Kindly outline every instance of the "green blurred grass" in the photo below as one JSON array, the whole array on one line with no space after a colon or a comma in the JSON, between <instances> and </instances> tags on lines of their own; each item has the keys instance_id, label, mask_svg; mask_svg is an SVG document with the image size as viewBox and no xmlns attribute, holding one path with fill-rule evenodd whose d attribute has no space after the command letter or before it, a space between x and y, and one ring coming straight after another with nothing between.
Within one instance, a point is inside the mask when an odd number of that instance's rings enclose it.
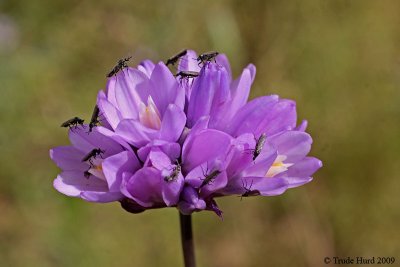
<instances>
[{"instance_id":1,"label":"green blurred grass","mask_svg":"<svg viewBox=\"0 0 400 267\"><path fill-rule=\"evenodd\" d=\"M322 159L324 164L312 183L273 198L240 199L233 197L218 201L226 214L223 222L209 212L194 215L194 226L199 266L321 266L324 256L400 256L399 220L400 118L399 92L400 2L363 0L301 1L207 1L60 1L38 0L34 1L4 1L0 3L0 18L5 16L14 23L17 36L13 45L6 45L0 33L0 122L0 265L5 267L88 266L182 266L177 213L173 208L130 215L121 210L118 204L96 205L62 196L52 188L52 181L58 171L47 155L49 148L68 143L65 131L59 128L59 123L72 116L90 117L97 91L105 86L105 74L118 58L131 53L137 61L146 58L163 60L185 46L200 51L217 50L228 54L235 76L249 61L257 65L257 75L251 97L274 93L297 101L299 119L307 118L314 143L312 154Z\"/></svg>"}]
</instances>

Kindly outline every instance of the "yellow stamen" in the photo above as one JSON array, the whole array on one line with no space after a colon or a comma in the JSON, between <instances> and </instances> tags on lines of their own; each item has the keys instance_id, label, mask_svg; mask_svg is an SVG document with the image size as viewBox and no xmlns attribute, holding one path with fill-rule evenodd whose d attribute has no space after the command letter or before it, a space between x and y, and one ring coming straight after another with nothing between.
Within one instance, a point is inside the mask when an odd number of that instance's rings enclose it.
<instances>
[{"instance_id":1,"label":"yellow stamen","mask_svg":"<svg viewBox=\"0 0 400 267\"><path fill-rule=\"evenodd\" d=\"M278 174L286 171L289 167L293 165L292 163L284 163L287 157L284 155L278 155L274 162L268 171L265 176L269 178L272 177L273 177Z\"/></svg>"}]
</instances>

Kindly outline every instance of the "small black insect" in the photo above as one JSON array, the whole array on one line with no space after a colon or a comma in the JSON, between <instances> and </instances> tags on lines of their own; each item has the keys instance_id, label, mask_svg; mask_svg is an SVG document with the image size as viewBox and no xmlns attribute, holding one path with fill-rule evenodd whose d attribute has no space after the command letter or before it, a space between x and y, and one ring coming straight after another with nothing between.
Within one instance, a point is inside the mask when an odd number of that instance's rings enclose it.
<instances>
[{"instance_id":1,"label":"small black insect","mask_svg":"<svg viewBox=\"0 0 400 267\"><path fill-rule=\"evenodd\" d=\"M259 156L261 152L266 141L266 135L264 132L259 138L256 143L256 144L253 154L253 161Z\"/></svg>"},{"instance_id":2,"label":"small black insect","mask_svg":"<svg viewBox=\"0 0 400 267\"><path fill-rule=\"evenodd\" d=\"M251 181L251 183L249 187L246 186L248 185L244 183L242 179L242 183L244 190L245 188L245 192L241 195L241 200L243 196L244 197L256 196L260 195L260 191L258 190L251 190L252 184L253 186L253 181Z\"/></svg>"},{"instance_id":3,"label":"small black insect","mask_svg":"<svg viewBox=\"0 0 400 267\"><path fill-rule=\"evenodd\" d=\"M88 170L84 172L84 177L88 179L89 179L90 175L91 177L91 172L90 174L89 170Z\"/></svg>"},{"instance_id":4,"label":"small black insect","mask_svg":"<svg viewBox=\"0 0 400 267\"><path fill-rule=\"evenodd\" d=\"M75 117L73 118L72 118L66 121L61 124L61 127L69 127L71 129L72 127L77 128L79 124L80 125L83 126L84 120L79 118L80 117Z\"/></svg>"},{"instance_id":5,"label":"small black insect","mask_svg":"<svg viewBox=\"0 0 400 267\"><path fill-rule=\"evenodd\" d=\"M220 174L221 174L221 171L219 170L215 170L210 173L206 175L205 176L199 188L201 188L210 183L213 182L216 177Z\"/></svg>"},{"instance_id":6,"label":"small black insect","mask_svg":"<svg viewBox=\"0 0 400 267\"><path fill-rule=\"evenodd\" d=\"M131 56L126 58L118 60L117 64L114 66L112 70L108 73L106 77L110 77L117 74L119 71L128 66L126 62L127 62L133 57Z\"/></svg>"},{"instance_id":7,"label":"small black insect","mask_svg":"<svg viewBox=\"0 0 400 267\"><path fill-rule=\"evenodd\" d=\"M100 156L105 153L105 151L100 149L101 148L96 148L92 150L83 158L82 157L82 162L90 161L89 162L92 167L93 165L93 164L92 160L96 158L98 156L102 157Z\"/></svg>"},{"instance_id":8,"label":"small black insect","mask_svg":"<svg viewBox=\"0 0 400 267\"><path fill-rule=\"evenodd\" d=\"M175 167L173 169L170 175L169 175L163 178L167 182L175 181L178 177L178 176L181 171L181 167L179 163L177 162Z\"/></svg>"},{"instance_id":9,"label":"small black insect","mask_svg":"<svg viewBox=\"0 0 400 267\"><path fill-rule=\"evenodd\" d=\"M203 64L206 62L209 62L213 60L216 64L216 56L220 53L216 51L211 51L199 55L196 60L197 60L198 64L198 65Z\"/></svg>"},{"instance_id":10,"label":"small black insect","mask_svg":"<svg viewBox=\"0 0 400 267\"><path fill-rule=\"evenodd\" d=\"M189 71L182 71L178 72L175 76L177 77L179 76L181 80L185 78L194 78L199 76L199 72Z\"/></svg>"},{"instance_id":11,"label":"small black insect","mask_svg":"<svg viewBox=\"0 0 400 267\"><path fill-rule=\"evenodd\" d=\"M187 54L187 50L186 49L173 56L168 59L165 64L168 66L169 65L175 65L179 59Z\"/></svg>"},{"instance_id":12,"label":"small black insect","mask_svg":"<svg viewBox=\"0 0 400 267\"><path fill-rule=\"evenodd\" d=\"M99 115L100 111L97 105L94 108L89 125L89 132L91 132L94 127L98 125L99 121Z\"/></svg>"}]
</instances>

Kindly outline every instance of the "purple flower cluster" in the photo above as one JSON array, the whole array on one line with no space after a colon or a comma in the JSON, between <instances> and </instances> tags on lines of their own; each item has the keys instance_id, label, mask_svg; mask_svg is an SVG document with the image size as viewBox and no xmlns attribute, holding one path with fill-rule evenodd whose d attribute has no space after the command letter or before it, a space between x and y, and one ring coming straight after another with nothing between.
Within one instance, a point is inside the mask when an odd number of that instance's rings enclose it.
<instances>
[{"instance_id":1,"label":"purple flower cluster","mask_svg":"<svg viewBox=\"0 0 400 267\"><path fill-rule=\"evenodd\" d=\"M264 96L247 102L256 71L254 65L248 65L237 79L233 80L227 58L221 54L216 57L216 62L197 63L195 51L189 51L180 60L177 72L199 72L198 77L176 77L164 63L153 63L147 59L135 68L127 67L109 78L105 90L98 93L97 102L101 117L101 125L88 132L88 125L72 127L68 133L72 145L53 148L50 152L51 159L63 170L54 181L54 187L63 194L93 202L108 202L119 201L124 209L135 214L151 208L176 207L184 214L190 214L195 211L210 210L222 216L214 198L229 195L246 197L259 195L270 196L282 194L286 189L302 185L312 180L312 174L322 166L321 161L313 157L308 157L312 141L311 136L305 132L306 120L297 126L296 105L294 101L281 99L276 95Z\"/></svg>"}]
</instances>

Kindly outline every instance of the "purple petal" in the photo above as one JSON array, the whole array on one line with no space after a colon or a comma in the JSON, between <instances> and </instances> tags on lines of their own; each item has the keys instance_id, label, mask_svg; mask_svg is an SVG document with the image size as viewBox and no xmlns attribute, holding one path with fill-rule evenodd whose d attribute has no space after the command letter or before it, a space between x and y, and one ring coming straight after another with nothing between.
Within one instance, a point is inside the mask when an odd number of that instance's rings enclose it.
<instances>
[{"instance_id":1,"label":"purple petal","mask_svg":"<svg viewBox=\"0 0 400 267\"><path fill-rule=\"evenodd\" d=\"M61 147L56 147L50 150L50 158L55 162L58 167L65 171L72 170L76 170L85 171L87 168L87 164L82 162L81 160L85 155L84 153L78 150L72 146L59 146Z\"/></svg>"},{"instance_id":2,"label":"purple petal","mask_svg":"<svg viewBox=\"0 0 400 267\"><path fill-rule=\"evenodd\" d=\"M225 155L230 146L231 141L231 137L225 133L220 131L211 129L208 129L201 132L193 138L182 156L184 167L186 171L190 170L206 161L211 160L221 155Z\"/></svg>"},{"instance_id":3,"label":"purple petal","mask_svg":"<svg viewBox=\"0 0 400 267\"><path fill-rule=\"evenodd\" d=\"M174 103L183 110L184 106L184 94L175 78L171 72L168 68L163 62L159 62L155 67L150 78L150 93L160 113L160 114L164 114L169 104Z\"/></svg>"},{"instance_id":4,"label":"purple petal","mask_svg":"<svg viewBox=\"0 0 400 267\"><path fill-rule=\"evenodd\" d=\"M167 206L173 206L177 204L179 200L180 194L183 188L184 184L184 177L180 173L178 177L176 180L170 182L164 181L163 180L162 187L162 195L163 199Z\"/></svg>"},{"instance_id":5,"label":"purple petal","mask_svg":"<svg viewBox=\"0 0 400 267\"><path fill-rule=\"evenodd\" d=\"M318 169L322 167L322 163L319 159L312 157L305 157L305 158L300 161L299 161L288 169L285 173L282 173L282 176L293 177L300 177L307 178L313 175Z\"/></svg>"},{"instance_id":6,"label":"purple petal","mask_svg":"<svg viewBox=\"0 0 400 267\"><path fill-rule=\"evenodd\" d=\"M288 187L287 183L284 178L279 178L251 177L247 177L245 178L244 179L244 183L251 184L252 180L253 181L253 185L251 189L252 190L258 190L262 196L272 196L279 195L285 192Z\"/></svg>"},{"instance_id":7,"label":"purple petal","mask_svg":"<svg viewBox=\"0 0 400 267\"><path fill-rule=\"evenodd\" d=\"M264 119L258 126L256 130L256 134L266 133L267 136L278 133L278 132L295 128L297 119L296 109L296 105L294 101L288 100L281 100L273 106L272 110L268 113Z\"/></svg>"},{"instance_id":8,"label":"purple petal","mask_svg":"<svg viewBox=\"0 0 400 267\"><path fill-rule=\"evenodd\" d=\"M252 82L250 69L245 68L240 77L233 82L230 87L232 99L221 108L221 112L219 113L217 118L213 118L211 125L212 128L221 129L225 129L227 125L240 108L244 106L248 99Z\"/></svg>"},{"instance_id":9,"label":"purple petal","mask_svg":"<svg viewBox=\"0 0 400 267\"><path fill-rule=\"evenodd\" d=\"M165 153L161 151L161 149L157 147L153 147L149 154L149 160L153 166L159 170L162 170L171 166L171 159Z\"/></svg>"},{"instance_id":10,"label":"purple petal","mask_svg":"<svg viewBox=\"0 0 400 267\"><path fill-rule=\"evenodd\" d=\"M199 198L197 191L193 188L189 186L185 186L181 194L181 200L178 204L178 208L182 214L188 215L196 211L204 210L206 208L206 204L204 200Z\"/></svg>"},{"instance_id":11,"label":"purple petal","mask_svg":"<svg viewBox=\"0 0 400 267\"><path fill-rule=\"evenodd\" d=\"M186 149L187 151L188 144L191 144L192 140L197 134L203 130L207 129L209 121L209 116L204 116L199 119L193 127L192 127L184 140L182 148L182 154L186 154Z\"/></svg>"},{"instance_id":12,"label":"purple petal","mask_svg":"<svg viewBox=\"0 0 400 267\"><path fill-rule=\"evenodd\" d=\"M177 143L173 143L161 140L153 140L153 141L149 143L145 146L140 148L138 151L138 156L140 160L144 162L147 158L150 152L153 147L157 147L158 148L167 155L173 161L179 157L180 155L180 145Z\"/></svg>"},{"instance_id":13,"label":"purple petal","mask_svg":"<svg viewBox=\"0 0 400 267\"><path fill-rule=\"evenodd\" d=\"M211 63L206 65L202 69L199 76L195 80L191 94L188 109L188 126L192 127L201 116L212 115L217 116L222 104L230 99L230 95L228 75L225 69Z\"/></svg>"},{"instance_id":14,"label":"purple petal","mask_svg":"<svg viewBox=\"0 0 400 267\"><path fill-rule=\"evenodd\" d=\"M131 147L122 137L118 135L113 131L101 126L97 126L96 128L97 132L98 132L104 136L108 137L113 140L115 141L122 146L127 150L133 152L132 148Z\"/></svg>"},{"instance_id":15,"label":"purple petal","mask_svg":"<svg viewBox=\"0 0 400 267\"><path fill-rule=\"evenodd\" d=\"M137 119L139 112L139 104L143 102L139 93L138 94L138 89L140 84L147 84L148 78L141 72L135 69L127 68L127 69L118 73L116 77L112 78L116 80L115 85L115 96L117 103L118 110L120 111L123 118L128 119Z\"/></svg>"},{"instance_id":16,"label":"purple petal","mask_svg":"<svg viewBox=\"0 0 400 267\"><path fill-rule=\"evenodd\" d=\"M278 96L274 95L256 98L249 102L241 108L239 110L227 127L227 132L233 136L238 136L244 133L252 133L255 135L260 135L255 132L257 127L264 119L272 109L275 103L277 103L279 100Z\"/></svg>"},{"instance_id":17,"label":"purple petal","mask_svg":"<svg viewBox=\"0 0 400 267\"><path fill-rule=\"evenodd\" d=\"M79 150L86 154L90 151L95 148L100 148L105 151L104 155L107 156L112 155L118 153L122 150L121 146L116 142L110 138L99 133L96 126L91 133L86 132L86 130L81 128L70 130L69 134L69 138L74 147Z\"/></svg>"},{"instance_id":18,"label":"purple petal","mask_svg":"<svg viewBox=\"0 0 400 267\"><path fill-rule=\"evenodd\" d=\"M144 207L150 207L158 204L161 202L163 202L161 194L161 182L164 182L160 171L152 167L144 167L136 172L132 177L131 176L125 185L126 191L130 193L131 198L139 204Z\"/></svg>"},{"instance_id":19,"label":"purple petal","mask_svg":"<svg viewBox=\"0 0 400 267\"><path fill-rule=\"evenodd\" d=\"M245 105L248 99L252 82L251 72L249 68L245 68L242 73L240 77L233 82L231 86L232 96L232 100L231 105L233 105L233 111L236 112L240 108Z\"/></svg>"},{"instance_id":20,"label":"purple petal","mask_svg":"<svg viewBox=\"0 0 400 267\"><path fill-rule=\"evenodd\" d=\"M85 191L80 194L80 197L85 200L90 202L105 203L117 201L121 200L124 196L119 192L99 192L89 191Z\"/></svg>"},{"instance_id":21,"label":"purple petal","mask_svg":"<svg viewBox=\"0 0 400 267\"><path fill-rule=\"evenodd\" d=\"M270 143L267 141L264 145L260 154L249 167L244 170L243 176L265 176L268 171L274 162L278 154L274 146Z\"/></svg>"},{"instance_id":22,"label":"purple petal","mask_svg":"<svg viewBox=\"0 0 400 267\"><path fill-rule=\"evenodd\" d=\"M225 54L219 54L218 56L217 54L216 60L217 64L223 66L225 69L228 75L228 80L231 81L232 79L232 74L228 58L227 57Z\"/></svg>"},{"instance_id":23,"label":"purple petal","mask_svg":"<svg viewBox=\"0 0 400 267\"><path fill-rule=\"evenodd\" d=\"M249 64L246 68L247 69L250 71L251 78L251 82L253 83L255 78L256 72L256 68L253 64Z\"/></svg>"},{"instance_id":24,"label":"purple petal","mask_svg":"<svg viewBox=\"0 0 400 267\"><path fill-rule=\"evenodd\" d=\"M223 188L227 185L228 181L227 173L224 171L222 172L211 181L207 184L201 188L200 192L200 196L204 198L206 198L212 194L212 193L217 191L218 190Z\"/></svg>"},{"instance_id":25,"label":"purple petal","mask_svg":"<svg viewBox=\"0 0 400 267\"><path fill-rule=\"evenodd\" d=\"M308 125L308 121L307 120L303 120L299 126L295 127L295 129L293 130L305 132Z\"/></svg>"},{"instance_id":26,"label":"purple petal","mask_svg":"<svg viewBox=\"0 0 400 267\"><path fill-rule=\"evenodd\" d=\"M105 117L107 121L114 130L122 119L122 116L118 109L110 102L105 98L104 92L100 91L98 95L98 97L97 104L100 110L101 114Z\"/></svg>"},{"instance_id":27,"label":"purple petal","mask_svg":"<svg viewBox=\"0 0 400 267\"><path fill-rule=\"evenodd\" d=\"M226 186L228 180L227 175L225 171L225 161L219 159L208 161L200 165L195 168L188 173L185 178L186 183L190 185L195 188L199 188L200 196L205 199L214 192ZM206 181L205 178L216 171L219 171L220 173L209 181ZM202 184L206 182L206 184Z\"/></svg>"},{"instance_id":28,"label":"purple petal","mask_svg":"<svg viewBox=\"0 0 400 267\"><path fill-rule=\"evenodd\" d=\"M310 135L304 132L292 131L287 131L277 135L271 136L269 140L275 147L278 151L278 154L286 156L288 158L284 161L290 163L295 163L300 160L304 158L309 152L311 148L312 140Z\"/></svg>"},{"instance_id":29,"label":"purple petal","mask_svg":"<svg viewBox=\"0 0 400 267\"><path fill-rule=\"evenodd\" d=\"M185 56L183 56L179 62L178 68L178 72L183 71L190 71L199 72L200 70L200 68L196 60L197 56L196 52L192 50L187 50L187 52Z\"/></svg>"},{"instance_id":30,"label":"purple petal","mask_svg":"<svg viewBox=\"0 0 400 267\"><path fill-rule=\"evenodd\" d=\"M282 179L286 179L285 180L288 185L288 188L294 188L303 185L312 181L314 179L311 177L302 177L304 178L296 177L282 177Z\"/></svg>"},{"instance_id":31,"label":"purple petal","mask_svg":"<svg viewBox=\"0 0 400 267\"><path fill-rule=\"evenodd\" d=\"M135 155L131 152L127 151L124 151L120 153L107 158L102 162L102 166L103 172L107 180L108 186L110 191L119 192L122 180L122 173L127 172L133 173L140 168L140 164L138 160Z\"/></svg>"},{"instance_id":32,"label":"purple petal","mask_svg":"<svg viewBox=\"0 0 400 267\"><path fill-rule=\"evenodd\" d=\"M253 191L254 190L259 190L260 195L267 196L272 196L281 194L287 190L288 185L284 178L280 178L252 177L245 177L234 180L236 181L230 182L229 186L223 190L224 194L237 194L241 195L245 193L249 190Z\"/></svg>"},{"instance_id":33,"label":"purple petal","mask_svg":"<svg viewBox=\"0 0 400 267\"><path fill-rule=\"evenodd\" d=\"M254 100L243 107L234 118L230 131L232 131L236 134L239 134L247 132L251 132L258 136L263 133L267 133L267 136L275 134L281 131L293 129L296 124L296 107L293 101L286 100L272 101L270 102L266 101L265 106L254 105L250 106L249 104L253 102ZM246 114L248 116L246 121L246 117L242 117ZM265 101L260 101L260 104ZM242 111L249 111L247 112L240 112Z\"/></svg>"},{"instance_id":34,"label":"purple petal","mask_svg":"<svg viewBox=\"0 0 400 267\"><path fill-rule=\"evenodd\" d=\"M123 138L129 143L130 143L136 147L140 147L145 145L153 139L156 139L158 136L158 131L153 129L148 128L144 126L139 122L134 120L126 119L128 120L122 120L116 129L115 132Z\"/></svg>"},{"instance_id":35,"label":"purple petal","mask_svg":"<svg viewBox=\"0 0 400 267\"><path fill-rule=\"evenodd\" d=\"M211 199L207 201L206 206L207 204L206 210L209 210L215 212L217 216L219 216L222 221L223 219L223 213L221 209L220 210L215 200L213 199Z\"/></svg>"},{"instance_id":36,"label":"purple petal","mask_svg":"<svg viewBox=\"0 0 400 267\"><path fill-rule=\"evenodd\" d=\"M85 177L82 171L65 171L60 174L56 178L53 183L54 188L58 191L68 196L76 197L80 196L81 192L87 191L104 192L108 192L108 188L106 182L95 177L91 176L88 178Z\"/></svg>"},{"instance_id":37,"label":"purple petal","mask_svg":"<svg viewBox=\"0 0 400 267\"><path fill-rule=\"evenodd\" d=\"M143 72L149 79L155 67L155 64L150 60L143 60L137 67L137 69L142 72Z\"/></svg>"},{"instance_id":38,"label":"purple petal","mask_svg":"<svg viewBox=\"0 0 400 267\"><path fill-rule=\"evenodd\" d=\"M173 104L170 104L167 109L162 119L162 122L160 132L160 139L172 142L174 142L178 140L185 126L186 122L186 117L184 112L177 106Z\"/></svg>"}]
</instances>

